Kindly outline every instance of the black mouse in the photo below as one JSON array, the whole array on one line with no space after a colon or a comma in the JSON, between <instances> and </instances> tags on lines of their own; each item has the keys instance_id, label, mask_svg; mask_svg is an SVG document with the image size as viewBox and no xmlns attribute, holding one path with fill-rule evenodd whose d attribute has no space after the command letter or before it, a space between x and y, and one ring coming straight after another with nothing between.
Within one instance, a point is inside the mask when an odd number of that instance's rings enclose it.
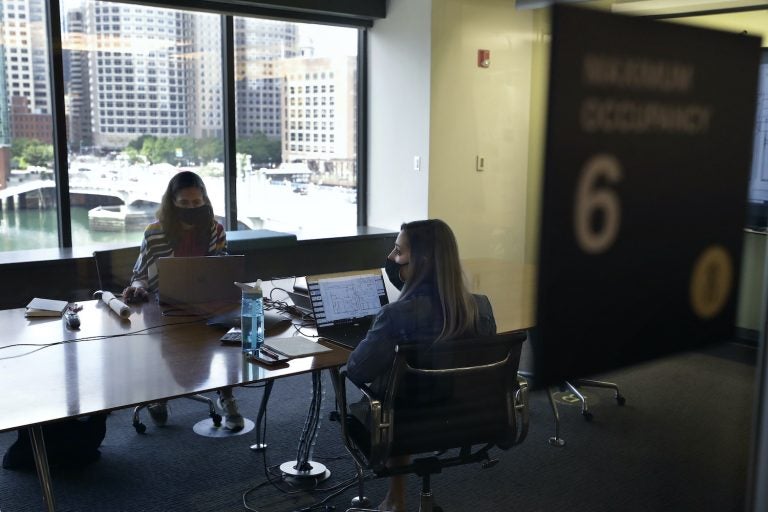
<instances>
[{"instance_id":1,"label":"black mouse","mask_svg":"<svg viewBox=\"0 0 768 512\"><path fill-rule=\"evenodd\" d=\"M67 311L64 316L66 324L70 329L75 330L79 329L80 325L80 320L79 316L76 312L72 311Z\"/></svg>"}]
</instances>

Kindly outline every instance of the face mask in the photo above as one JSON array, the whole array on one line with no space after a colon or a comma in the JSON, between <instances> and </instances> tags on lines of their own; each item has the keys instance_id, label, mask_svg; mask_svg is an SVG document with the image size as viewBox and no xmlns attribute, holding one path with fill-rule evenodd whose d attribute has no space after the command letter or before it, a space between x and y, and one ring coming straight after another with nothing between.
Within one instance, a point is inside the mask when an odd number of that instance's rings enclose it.
<instances>
[{"instance_id":1,"label":"face mask","mask_svg":"<svg viewBox=\"0 0 768 512\"><path fill-rule=\"evenodd\" d=\"M402 290L405 284L405 282L401 279L400 274L401 268L409 264L399 264L392 260L387 257L385 264L385 269L387 276L392 284L399 290Z\"/></svg>"},{"instance_id":2,"label":"face mask","mask_svg":"<svg viewBox=\"0 0 768 512\"><path fill-rule=\"evenodd\" d=\"M177 216L179 221L189 225L201 227L206 226L211 223L213 215L211 207L207 204L202 206L193 208L184 208L176 207Z\"/></svg>"}]
</instances>

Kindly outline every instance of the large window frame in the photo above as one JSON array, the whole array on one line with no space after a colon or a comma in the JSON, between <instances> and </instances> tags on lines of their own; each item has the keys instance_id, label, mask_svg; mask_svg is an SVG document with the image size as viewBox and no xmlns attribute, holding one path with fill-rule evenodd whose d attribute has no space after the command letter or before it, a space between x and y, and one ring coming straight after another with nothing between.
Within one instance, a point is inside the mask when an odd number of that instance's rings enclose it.
<instances>
[{"instance_id":1,"label":"large window frame","mask_svg":"<svg viewBox=\"0 0 768 512\"><path fill-rule=\"evenodd\" d=\"M306 22L344 26L358 29L357 79L357 223L358 227L367 226L367 104L367 28L371 27L375 18L384 16L383 2L378 0L362 2L357 12L345 13L339 6L345 2L329 2L329 12L310 11L300 8L287 8L265 2L254 2L253 6L234 5L226 1L198 0L184 6L185 10L198 10L220 15L222 30L222 60L224 152L224 189L226 220L225 229L237 231L237 191L235 106L234 57L235 48L233 15L269 18L295 22ZM54 177L56 184L58 237L59 248L67 249L72 248L72 233L68 159L60 4L58 0L46 1L47 33L51 82L50 91L53 121ZM172 2L115 0L119 2L178 9Z\"/></svg>"}]
</instances>

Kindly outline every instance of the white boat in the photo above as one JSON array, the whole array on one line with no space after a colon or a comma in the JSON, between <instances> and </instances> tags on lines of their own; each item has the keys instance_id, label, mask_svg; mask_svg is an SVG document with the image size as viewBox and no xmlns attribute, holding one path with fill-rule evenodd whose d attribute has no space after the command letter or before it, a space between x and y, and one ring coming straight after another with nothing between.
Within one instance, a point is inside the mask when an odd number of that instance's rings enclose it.
<instances>
[{"instance_id":1,"label":"white boat","mask_svg":"<svg viewBox=\"0 0 768 512\"><path fill-rule=\"evenodd\" d=\"M89 229L93 231L114 231L135 230L142 228L155 220L155 209L141 209L133 208L123 205L115 206L98 206L88 211Z\"/></svg>"}]
</instances>

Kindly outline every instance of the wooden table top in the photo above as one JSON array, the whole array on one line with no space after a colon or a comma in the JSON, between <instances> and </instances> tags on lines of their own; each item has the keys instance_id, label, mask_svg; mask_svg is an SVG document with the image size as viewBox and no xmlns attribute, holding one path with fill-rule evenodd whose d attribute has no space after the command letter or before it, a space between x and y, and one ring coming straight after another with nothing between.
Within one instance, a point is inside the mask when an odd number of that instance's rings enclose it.
<instances>
[{"instance_id":1,"label":"wooden table top","mask_svg":"<svg viewBox=\"0 0 768 512\"><path fill-rule=\"evenodd\" d=\"M325 342L318 342L333 349L318 355L294 359L285 364L268 367L245 358L238 345L224 345L219 340L224 330L205 325L205 320L192 317L164 317L160 307L153 303L133 305L130 320L122 320L101 301L87 301L80 312L81 324L79 331L70 331L61 318L24 318L24 309L0 310L0 321L4 334L0 340L0 404L0 431L71 417L122 408L151 401L213 390L226 386L251 383L339 366L346 362L350 351ZM294 330L287 325L281 336L291 336ZM10 346L23 343L35 344L40 346ZM45 348L40 345L58 343Z\"/></svg>"}]
</instances>

